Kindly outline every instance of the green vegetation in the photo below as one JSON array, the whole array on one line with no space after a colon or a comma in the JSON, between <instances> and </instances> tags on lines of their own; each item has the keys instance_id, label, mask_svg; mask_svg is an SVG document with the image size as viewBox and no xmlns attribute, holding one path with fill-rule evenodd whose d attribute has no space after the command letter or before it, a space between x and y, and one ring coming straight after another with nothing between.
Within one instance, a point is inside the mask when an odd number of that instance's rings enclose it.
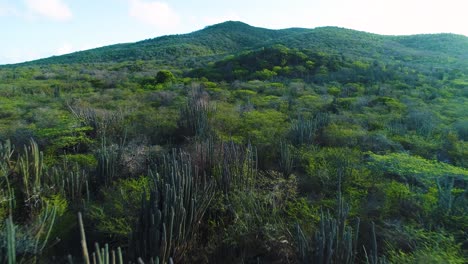
<instances>
[{"instance_id":1,"label":"green vegetation","mask_svg":"<svg viewBox=\"0 0 468 264\"><path fill-rule=\"evenodd\" d=\"M0 66L0 243L0 263L413 263L465 263L468 258L468 64L468 38L449 34L404 36L382 36L333 27L274 30L251 27L240 22L225 22L190 34L157 38L130 44L122 44L19 64Z\"/></svg>"}]
</instances>

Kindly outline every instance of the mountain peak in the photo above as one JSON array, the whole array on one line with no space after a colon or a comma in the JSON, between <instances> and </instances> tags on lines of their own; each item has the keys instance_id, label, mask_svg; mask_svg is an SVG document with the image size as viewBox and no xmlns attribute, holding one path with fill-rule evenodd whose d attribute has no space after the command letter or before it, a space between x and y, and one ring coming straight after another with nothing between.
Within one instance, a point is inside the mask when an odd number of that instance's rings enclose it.
<instances>
[{"instance_id":1,"label":"mountain peak","mask_svg":"<svg viewBox=\"0 0 468 264\"><path fill-rule=\"evenodd\" d=\"M246 33L250 33L253 31L259 31L257 30L265 31L269 31L269 29L259 28L250 25L243 22L237 21L228 21L224 22L208 26L201 30L195 32L202 33L224 33L233 32Z\"/></svg>"},{"instance_id":2,"label":"mountain peak","mask_svg":"<svg viewBox=\"0 0 468 264\"><path fill-rule=\"evenodd\" d=\"M252 26L246 23L239 21L234 21L230 20L228 21L223 22L216 24L207 26L203 29L224 29L237 28L244 27L244 28L248 27L252 27Z\"/></svg>"}]
</instances>

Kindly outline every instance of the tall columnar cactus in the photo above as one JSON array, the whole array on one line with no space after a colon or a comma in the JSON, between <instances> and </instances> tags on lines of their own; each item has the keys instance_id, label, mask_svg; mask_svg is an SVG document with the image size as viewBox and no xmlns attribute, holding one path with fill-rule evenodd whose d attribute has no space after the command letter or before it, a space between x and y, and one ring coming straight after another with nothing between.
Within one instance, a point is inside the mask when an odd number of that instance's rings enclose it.
<instances>
[{"instance_id":1,"label":"tall columnar cactus","mask_svg":"<svg viewBox=\"0 0 468 264\"><path fill-rule=\"evenodd\" d=\"M117 137L121 137L124 133L124 127L123 122L125 118L125 113L121 111L114 111L91 108L87 107L74 106L68 105L69 109L75 117L77 119L84 125L93 128L96 138L105 137L109 139L114 139Z\"/></svg>"},{"instance_id":2,"label":"tall columnar cactus","mask_svg":"<svg viewBox=\"0 0 468 264\"><path fill-rule=\"evenodd\" d=\"M42 190L42 180L44 172L43 159L43 153L39 149L37 143L31 139L29 145L24 147L24 153L20 156L18 161L19 169L19 173L22 177L23 183L23 189L26 196L25 202L30 206L34 206L36 200L40 197L40 193Z\"/></svg>"},{"instance_id":3,"label":"tall columnar cactus","mask_svg":"<svg viewBox=\"0 0 468 264\"><path fill-rule=\"evenodd\" d=\"M54 224L55 223L56 209L55 207L45 207L37 219L26 226L19 226L14 223L11 214L5 222L4 230L0 231L0 263L8 263L14 264L18 262L21 263L37 263L39 257L42 253L46 246Z\"/></svg>"},{"instance_id":4,"label":"tall columnar cactus","mask_svg":"<svg viewBox=\"0 0 468 264\"><path fill-rule=\"evenodd\" d=\"M95 264L124 264L122 252L120 247L117 248L117 255L114 249L109 252L109 248L108 244L105 244L104 248L100 248L98 243L95 243L95 252L92 253L92 263ZM80 231L83 260L85 264L91 264L91 259L88 250L83 220L82 217L81 212L78 213L78 218ZM73 262L72 258L69 254L68 258L70 264L74 263Z\"/></svg>"},{"instance_id":5,"label":"tall columnar cactus","mask_svg":"<svg viewBox=\"0 0 468 264\"><path fill-rule=\"evenodd\" d=\"M200 87L194 87L188 97L188 100L186 104L181 110L181 118L178 124L185 129L189 136L196 136L202 138L207 138L210 134L210 128L209 119L212 114L217 109L208 101L208 94L204 93Z\"/></svg>"},{"instance_id":6,"label":"tall columnar cactus","mask_svg":"<svg viewBox=\"0 0 468 264\"><path fill-rule=\"evenodd\" d=\"M238 144L231 141L225 142L217 140L213 137L208 137L207 139L195 142L194 156L192 154L195 169L197 173L209 175L216 181L218 188L222 190L226 193L234 189L244 189L253 187L257 172L257 153L255 147L249 144L247 146Z\"/></svg>"},{"instance_id":7,"label":"tall columnar cactus","mask_svg":"<svg viewBox=\"0 0 468 264\"><path fill-rule=\"evenodd\" d=\"M113 180L117 177L119 164L120 155L119 151L120 151L119 147L115 145L107 146L104 140L101 147L96 153L97 165L96 171L96 175L97 179L96 180L99 184L103 184L107 186L112 183Z\"/></svg>"},{"instance_id":8,"label":"tall columnar cactus","mask_svg":"<svg viewBox=\"0 0 468 264\"><path fill-rule=\"evenodd\" d=\"M53 186L56 190L70 201L77 203L82 202L85 197L84 195L88 193L88 175L86 171L80 169L80 167L76 164L69 164L65 161L61 166L57 166L52 168L48 174L49 185Z\"/></svg>"},{"instance_id":9,"label":"tall columnar cactus","mask_svg":"<svg viewBox=\"0 0 468 264\"><path fill-rule=\"evenodd\" d=\"M307 144L305 145L313 144L315 136L317 131L328 124L329 120L329 115L326 113L318 113L312 118L308 119L304 119L301 115L297 120L292 123L289 133L289 137L291 141L294 145L300 145Z\"/></svg>"},{"instance_id":10,"label":"tall columnar cactus","mask_svg":"<svg viewBox=\"0 0 468 264\"><path fill-rule=\"evenodd\" d=\"M305 120L301 116L299 119L292 123L291 128L289 134L289 136L292 142L296 145L308 144L312 144L315 136L316 128L317 130L315 123L313 119Z\"/></svg>"},{"instance_id":11,"label":"tall columnar cactus","mask_svg":"<svg viewBox=\"0 0 468 264\"><path fill-rule=\"evenodd\" d=\"M147 261L158 258L163 263L167 263L171 257L179 259L190 246L205 211L213 195L211 184L199 177L194 171L190 156L185 153L173 150L172 154L165 156L160 167L156 171L150 173L155 182L150 191L150 197L147 201L145 193L143 196L140 214L137 222L131 234L130 241L130 254L131 259L141 258Z\"/></svg>"},{"instance_id":12,"label":"tall columnar cactus","mask_svg":"<svg viewBox=\"0 0 468 264\"><path fill-rule=\"evenodd\" d=\"M367 254L367 251L365 247L364 248L365 255L367 264L387 264L388 262L385 257L386 256L379 257L378 252L377 245L377 241L375 229L375 224L376 223L372 222L371 229L372 242L371 247L370 254Z\"/></svg>"},{"instance_id":13,"label":"tall columnar cactus","mask_svg":"<svg viewBox=\"0 0 468 264\"><path fill-rule=\"evenodd\" d=\"M441 179L438 178L436 181L438 192L438 206L439 210L443 212L446 215L450 215L453 205L454 199L454 195L453 197L452 192L454 185L455 179L452 177L445 177Z\"/></svg>"},{"instance_id":14,"label":"tall columnar cactus","mask_svg":"<svg viewBox=\"0 0 468 264\"><path fill-rule=\"evenodd\" d=\"M0 243L1 247L0 248L0 263L16 264L16 233L17 227L13 222L12 216L11 215L6 219L4 230L2 230L3 235L1 236L0 237L2 240Z\"/></svg>"},{"instance_id":15,"label":"tall columnar cactus","mask_svg":"<svg viewBox=\"0 0 468 264\"><path fill-rule=\"evenodd\" d=\"M223 142L221 152L218 156L221 159L215 169L215 175L219 188L223 190L227 194L230 190L238 189L244 190L253 188L253 187L257 173L258 164L257 159L257 153L256 148L249 144L247 147L239 145L233 142Z\"/></svg>"},{"instance_id":16,"label":"tall columnar cactus","mask_svg":"<svg viewBox=\"0 0 468 264\"><path fill-rule=\"evenodd\" d=\"M12 162L12 157L14 150L13 146L11 144L9 140L5 142L0 144L0 209L4 208L8 208L10 216L15 205L14 190L10 184L10 177L13 171L15 165L13 161Z\"/></svg>"},{"instance_id":17,"label":"tall columnar cactus","mask_svg":"<svg viewBox=\"0 0 468 264\"><path fill-rule=\"evenodd\" d=\"M194 154L192 154L194 164L198 173L206 173L210 174L214 171L214 167L218 162L220 157L219 157L221 146L220 148L220 143L213 135L203 140L199 140L195 141L194 146Z\"/></svg>"},{"instance_id":18,"label":"tall columnar cactus","mask_svg":"<svg viewBox=\"0 0 468 264\"><path fill-rule=\"evenodd\" d=\"M3 143L0 142L0 165L1 167L5 167L5 169L10 168L12 165L12 159L11 159L14 152L14 148L9 140L8 140Z\"/></svg>"},{"instance_id":19,"label":"tall columnar cactus","mask_svg":"<svg viewBox=\"0 0 468 264\"><path fill-rule=\"evenodd\" d=\"M21 262L36 263L38 258L42 253L48 242L53 227L55 222L56 212L56 206L43 202L43 196L49 189L46 178L47 174L43 164L43 156L34 140L31 140L29 145L25 146L24 152L19 154L16 162L12 161L13 152L13 148L9 142L0 145L0 196L3 208L3 203L7 203L9 216L4 225L5 230L0 233L0 263L12 263ZM34 209L33 213L30 213L27 225L16 225L13 221L12 215L15 204L15 190L20 193L20 197L24 197L25 205L30 209ZM19 186L11 179L13 175L18 175L21 181L17 182Z\"/></svg>"},{"instance_id":20,"label":"tall columnar cactus","mask_svg":"<svg viewBox=\"0 0 468 264\"><path fill-rule=\"evenodd\" d=\"M325 213L321 212L321 218L318 230L317 230L313 239L308 240L303 233L299 225L296 226L296 241L300 257L304 263L316 263L320 264L325 263L327 264L334 263L350 264L355 262L357 252L358 236L360 222L358 217L356 220L356 225L354 229L349 226L346 222L349 211L349 206L344 202L340 194L338 200L336 217L331 216L329 212Z\"/></svg>"},{"instance_id":21,"label":"tall columnar cactus","mask_svg":"<svg viewBox=\"0 0 468 264\"><path fill-rule=\"evenodd\" d=\"M294 166L294 158L291 152L290 146L286 143L282 141L280 143L279 164L280 170L286 178L290 176L293 170Z\"/></svg>"}]
</instances>

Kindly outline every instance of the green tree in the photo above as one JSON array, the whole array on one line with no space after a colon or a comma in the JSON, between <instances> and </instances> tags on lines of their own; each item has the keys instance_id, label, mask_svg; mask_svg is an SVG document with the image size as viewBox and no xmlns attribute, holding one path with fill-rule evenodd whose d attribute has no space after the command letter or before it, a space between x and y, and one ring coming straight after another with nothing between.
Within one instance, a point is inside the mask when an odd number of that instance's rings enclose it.
<instances>
[{"instance_id":1,"label":"green tree","mask_svg":"<svg viewBox=\"0 0 468 264\"><path fill-rule=\"evenodd\" d=\"M158 72L156 76L156 83L161 84L172 82L176 81L175 80L175 76L171 73L173 72L166 70L162 70Z\"/></svg>"}]
</instances>

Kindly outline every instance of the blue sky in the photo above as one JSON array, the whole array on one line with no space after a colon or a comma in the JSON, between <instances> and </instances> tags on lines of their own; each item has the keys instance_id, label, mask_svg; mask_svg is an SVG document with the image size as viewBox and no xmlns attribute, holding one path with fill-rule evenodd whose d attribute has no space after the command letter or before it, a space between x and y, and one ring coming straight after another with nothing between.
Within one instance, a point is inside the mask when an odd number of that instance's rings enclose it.
<instances>
[{"instance_id":1,"label":"blue sky","mask_svg":"<svg viewBox=\"0 0 468 264\"><path fill-rule=\"evenodd\" d=\"M211 0L184 1L180 0L0 0L0 64L14 63L124 42L133 42L163 35L187 33L197 30L209 25L229 20L242 21L254 26L273 28L301 27L310 28L321 26L337 26L388 35L403 35L421 33L432 33L447 32L468 35L468 0L290 0L286 1L264 0L239 0L235 1Z\"/></svg>"}]
</instances>

